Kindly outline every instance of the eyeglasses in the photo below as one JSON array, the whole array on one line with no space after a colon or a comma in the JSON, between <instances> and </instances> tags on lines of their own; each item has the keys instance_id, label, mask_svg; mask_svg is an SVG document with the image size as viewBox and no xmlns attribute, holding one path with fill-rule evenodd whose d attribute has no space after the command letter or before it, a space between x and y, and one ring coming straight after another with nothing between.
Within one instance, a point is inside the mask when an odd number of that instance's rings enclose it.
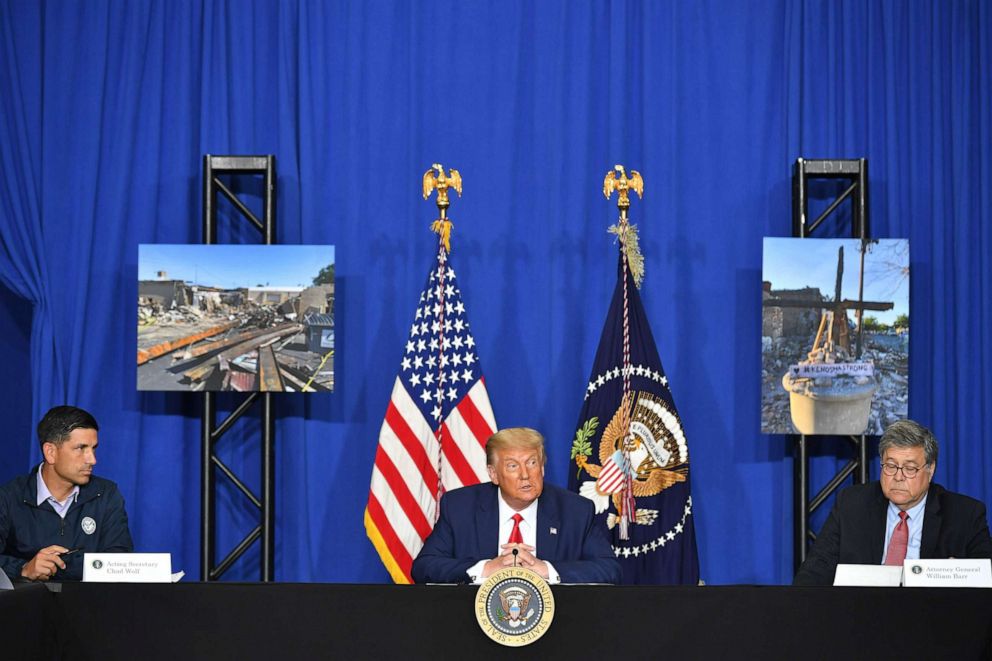
<instances>
[{"instance_id":1,"label":"eyeglasses","mask_svg":"<svg viewBox=\"0 0 992 661\"><path fill-rule=\"evenodd\" d=\"M913 479L922 468L912 465L898 466L892 463L883 463L881 469L884 474L888 476L895 476L897 472L901 470L905 479ZM925 464L924 467L930 466L929 464Z\"/></svg>"}]
</instances>

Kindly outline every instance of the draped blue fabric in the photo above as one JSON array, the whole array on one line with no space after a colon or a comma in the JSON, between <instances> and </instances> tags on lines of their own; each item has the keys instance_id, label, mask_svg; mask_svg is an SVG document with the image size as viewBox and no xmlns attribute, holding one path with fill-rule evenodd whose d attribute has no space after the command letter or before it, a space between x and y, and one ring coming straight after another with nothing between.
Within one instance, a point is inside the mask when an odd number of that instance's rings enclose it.
<instances>
[{"instance_id":1,"label":"draped blue fabric","mask_svg":"<svg viewBox=\"0 0 992 661\"><path fill-rule=\"evenodd\" d=\"M777 583L791 580L791 451L786 438L759 434L761 238L790 235L791 166L798 156L869 158L872 236L910 238L912 271L910 415L933 428L943 444L936 478L951 489L992 501L992 457L985 436L992 423L992 305L992 78L992 6L979 0L879 1L420 3L392 2L4 0L0 2L0 283L33 306L30 347L32 417L66 401L90 409L101 423L100 472L121 484L138 549L173 552L175 566L197 575L199 535L199 396L135 392L137 244L199 242L202 154L277 154L279 242L337 245L337 391L329 395L277 397L277 580L373 582L389 580L361 526L377 438L424 272L432 259L434 204L420 199L419 177L433 161L458 168L465 178L464 196L453 203L453 259L476 338L498 424L540 427L549 438L548 480L565 484L571 435L615 277L616 249L606 230L617 211L600 193L603 174L617 162L642 171L648 188L630 214L639 226L648 269L641 295L685 425L690 448L701 576L710 583ZM221 444L220 453L257 488L257 419L246 419ZM222 552L249 526L250 505L226 488L219 506ZM5 457L26 446L38 457L33 437L4 435ZM6 399L30 385L5 371L0 396ZM257 241L243 224L221 233L224 241ZM229 576L255 577L254 550ZM837 463L823 451L818 472Z\"/></svg>"}]
</instances>

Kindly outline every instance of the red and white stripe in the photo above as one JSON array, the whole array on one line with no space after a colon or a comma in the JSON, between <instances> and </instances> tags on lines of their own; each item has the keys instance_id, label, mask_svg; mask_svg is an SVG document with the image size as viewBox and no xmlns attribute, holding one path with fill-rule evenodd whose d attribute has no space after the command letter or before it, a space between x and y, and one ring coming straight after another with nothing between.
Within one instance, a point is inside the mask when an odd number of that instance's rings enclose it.
<instances>
[{"instance_id":1,"label":"red and white stripe","mask_svg":"<svg viewBox=\"0 0 992 661\"><path fill-rule=\"evenodd\" d=\"M611 494L620 491L625 485L625 475L621 468L613 458L609 458L604 465L597 481L596 487L599 492L605 494Z\"/></svg>"},{"instance_id":2,"label":"red and white stripe","mask_svg":"<svg viewBox=\"0 0 992 661\"><path fill-rule=\"evenodd\" d=\"M487 480L485 443L497 428L484 381L480 378L445 419L436 434L408 393L401 380L397 377L380 434L371 483L366 520L373 525L385 548L378 548L380 555L396 582L411 582L410 569L413 561L433 527L437 514L438 472L437 466L441 466L441 492Z\"/></svg>"}]
</instances>

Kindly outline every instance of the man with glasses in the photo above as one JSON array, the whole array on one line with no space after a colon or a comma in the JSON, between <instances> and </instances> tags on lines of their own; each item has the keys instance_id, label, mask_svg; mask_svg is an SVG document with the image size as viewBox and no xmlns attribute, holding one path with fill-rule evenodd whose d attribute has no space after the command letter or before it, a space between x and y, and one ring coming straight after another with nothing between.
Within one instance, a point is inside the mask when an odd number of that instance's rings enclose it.
<instances>
[{"instance_id":1,"label":"man with glasses","mask_svg":"<svg viewBox=\"0 0 992 661\"><path fill-rule=\"evenodd\" d=\"M893 423L886 429L880 441L881 481L849 487L837 495L835 504L814 545L795 578L794 585L832 585L837 564L871 564L902 565L905 559L934 558L992 558L992 544L984 504L974 499L948 491L932 481L938 454L938 443L930 430L909 419Z\"/></svg>"}]
</instances>

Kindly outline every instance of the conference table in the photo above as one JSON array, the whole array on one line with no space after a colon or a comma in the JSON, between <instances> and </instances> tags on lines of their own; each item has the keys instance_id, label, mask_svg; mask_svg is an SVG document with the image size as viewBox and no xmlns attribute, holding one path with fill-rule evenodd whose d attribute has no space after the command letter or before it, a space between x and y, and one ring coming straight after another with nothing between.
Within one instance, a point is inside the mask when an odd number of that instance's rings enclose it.
<instances>
[{"instance_id":1,"label":"conference table","mask_svg":"<svg viewBox=\"0 0 992 661\"><path fill-rule=\"evenodd\" d=\"M513 649L486 639L474 617L475 587L267 583L187 583L171 584L29 584L0 594L1 658L8 659L438 659L539 658L570 659L747 658L836 659L840 658L957 659L992 658L992 589L852 588L757 586L658 587L553 586L556 613L547 634L529 646Z\"/></svg>"}]
</instances>

